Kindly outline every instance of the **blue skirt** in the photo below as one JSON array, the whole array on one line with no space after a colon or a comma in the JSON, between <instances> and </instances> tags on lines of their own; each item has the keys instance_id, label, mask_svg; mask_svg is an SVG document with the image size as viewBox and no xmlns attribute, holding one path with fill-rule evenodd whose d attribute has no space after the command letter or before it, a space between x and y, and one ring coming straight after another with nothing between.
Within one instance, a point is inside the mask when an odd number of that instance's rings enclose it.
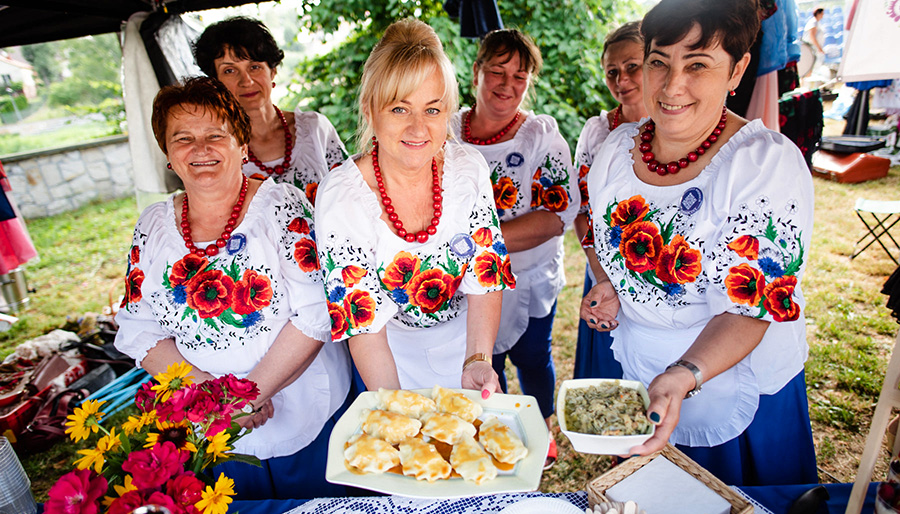
<instances>
[{"instance_id":1,"label":"blue skirt","mask_svg":"<svg viewBox=\"0 0 900 514\"><path fill-rule=\"evenodd\" d=\"M623 375L621 364L615 360L611 346L613 339L609 332L602 332L589 328L585 320L580 320L578 331L573 378L614 378L621 379ZM585 275L583 297L587 295L594 284L586 268Z\"/></svg>"},{"instance_id":2,"label":"blue skirt","mask_svg":"<svg viewBox=\"0 0 900 514\"><path fill-rule=\"evenodd\" d=\"M804 371L801 371L779 391L772 395L761 395L758 408L753 420L746 430L735 438L715 447L690 447L678 445L678 449L730 486L759 486L818 483L816 457L811 430Z\"/></svg>"}]
</instances>

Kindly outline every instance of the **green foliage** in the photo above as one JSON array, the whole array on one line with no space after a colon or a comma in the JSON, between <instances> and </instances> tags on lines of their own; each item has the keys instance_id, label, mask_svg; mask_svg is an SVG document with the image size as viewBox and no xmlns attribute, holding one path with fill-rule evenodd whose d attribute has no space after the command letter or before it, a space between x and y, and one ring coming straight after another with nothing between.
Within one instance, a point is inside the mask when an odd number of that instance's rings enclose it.
<instances>
[{"instance_id":1,"label":"green foliage","mask_svg":"<svg viewBox=\"0 0 900 514\"><path fill-rule=\"evenodd\" d=\"M463 105L472 103L472 66L479 42L459 37L458 23L448 17L438 0L389 0L379 3L356 0L302 0L301 19L306 30L333 33L345 22L355 27L349 38L331 52L301 62L297 71L304 82L292 85L293 101L328 116L350 148L357 123L357 92L364 62L388 25L401 18L416 17L432 26L444 44L445 51L455 66ZM544 57L544 70L535 84L535 96L532 106L536 112L551 114L559 122L562 134L573 146L586 119L615 104L604 85L600 59L603 38L611 27L637 17L634 1L594 0L561 0L553 3L540 0L511 0L499 3L505 26L518 28L531 35L540 47Z\"/></svg>"},{"instance_id":2,"label":"green foliage","mask_svg":"<svg viewBox=\"0 0 900 514\"><path fill-rule=\"evenodd\" d=\"M60 43L55 42L22 46L22 52L24 57L34 68L41 80L47 85L58 80L60 75L60 65L57 53Z\"/></svg>"},{"instance_id":3,"label":"green foliage","mask_svg":"<svg viewBox=\"0 0 900 514\"><path fill-rule=\"evenodd\" d=\"M27 99L22 95L11 96L7 94L0 95L0 113L6 114L9 113L14 113L17 108L20 112L28 107L29 103ZM15 106L14 108L13 102L15 102Z\"/></svg>"}]
</instances>

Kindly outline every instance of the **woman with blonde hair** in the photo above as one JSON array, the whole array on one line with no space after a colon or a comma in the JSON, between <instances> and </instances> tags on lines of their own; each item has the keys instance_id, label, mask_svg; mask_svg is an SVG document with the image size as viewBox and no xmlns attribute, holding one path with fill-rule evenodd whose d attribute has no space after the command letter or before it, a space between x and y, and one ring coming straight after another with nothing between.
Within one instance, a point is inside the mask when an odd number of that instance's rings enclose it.
<instances>
[{"instance_id":1,"label":"woman with blonde hair","mask_svg":"<svg viewBox=\"0 0 900 514\"><path fill-rule=\"evenodd\" d=\"M332 322L333 340L349 339L350 353L367 388L462 387L481 390L484 397L500 388L490 362L500 314L501 292L515 283L494 207L486 165L480 154L446 142L449 120L459 103L455 73L433 29L421 21L406 18L391 25L365 62L360 90L360 152L329 174L320 186L316 217L320 255Z\"/></svg>"}]
</instances>

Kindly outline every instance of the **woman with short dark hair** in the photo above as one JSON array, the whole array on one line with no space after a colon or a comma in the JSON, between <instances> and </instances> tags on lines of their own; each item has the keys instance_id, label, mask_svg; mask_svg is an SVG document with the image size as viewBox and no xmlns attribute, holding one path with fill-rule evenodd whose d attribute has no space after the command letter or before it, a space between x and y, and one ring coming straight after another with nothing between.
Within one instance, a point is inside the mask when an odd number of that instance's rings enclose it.
<instances>
[{"instance_id":1,"label":"woman with short dark hair","mask_svg":"<svg viewBox=\"0 0 900 514\"><path fill-rule=\"evenodd\" d=\"M766 129L759 119L749 122L726 110L725 99L737 86L750 58L748 51L759 27L755 0L663 0L644 17L641 28L645 44L643 94L650 121L627 124L610 135L593 164L588 181L593 227L592 268L599 282L583 300L581 315L596 330L615 329L612 348L626 378L649 384L648 418L657 425L655 435L629 453L647 455L671 442L730 485L815 483L817 476L803 368L808 352L805 336L804 301L800 285L806 265L813 220L813 193L810 175L798 148L782 134Z\"/></svg>"}]
</instances>

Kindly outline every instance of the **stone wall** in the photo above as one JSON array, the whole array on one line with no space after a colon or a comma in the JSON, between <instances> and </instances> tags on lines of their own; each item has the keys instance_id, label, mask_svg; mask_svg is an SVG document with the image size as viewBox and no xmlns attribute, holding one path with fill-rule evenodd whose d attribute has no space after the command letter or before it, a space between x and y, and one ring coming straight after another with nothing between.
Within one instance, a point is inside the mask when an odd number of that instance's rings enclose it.
<instances>
[{"instance_id":1,"label":"stone wall","mask_svg":"<svg viewBox=\"0 0 900 514\"><path fill-rule=\"evenodd\" d=\"M132 164L127 135L104 138L88 143L40 151L0 156L12 189L11 196L15 199L22 214L26 218L50 216L78 208L94 200L105 200L134 195Z\"/></svg>"}]
</instances>

